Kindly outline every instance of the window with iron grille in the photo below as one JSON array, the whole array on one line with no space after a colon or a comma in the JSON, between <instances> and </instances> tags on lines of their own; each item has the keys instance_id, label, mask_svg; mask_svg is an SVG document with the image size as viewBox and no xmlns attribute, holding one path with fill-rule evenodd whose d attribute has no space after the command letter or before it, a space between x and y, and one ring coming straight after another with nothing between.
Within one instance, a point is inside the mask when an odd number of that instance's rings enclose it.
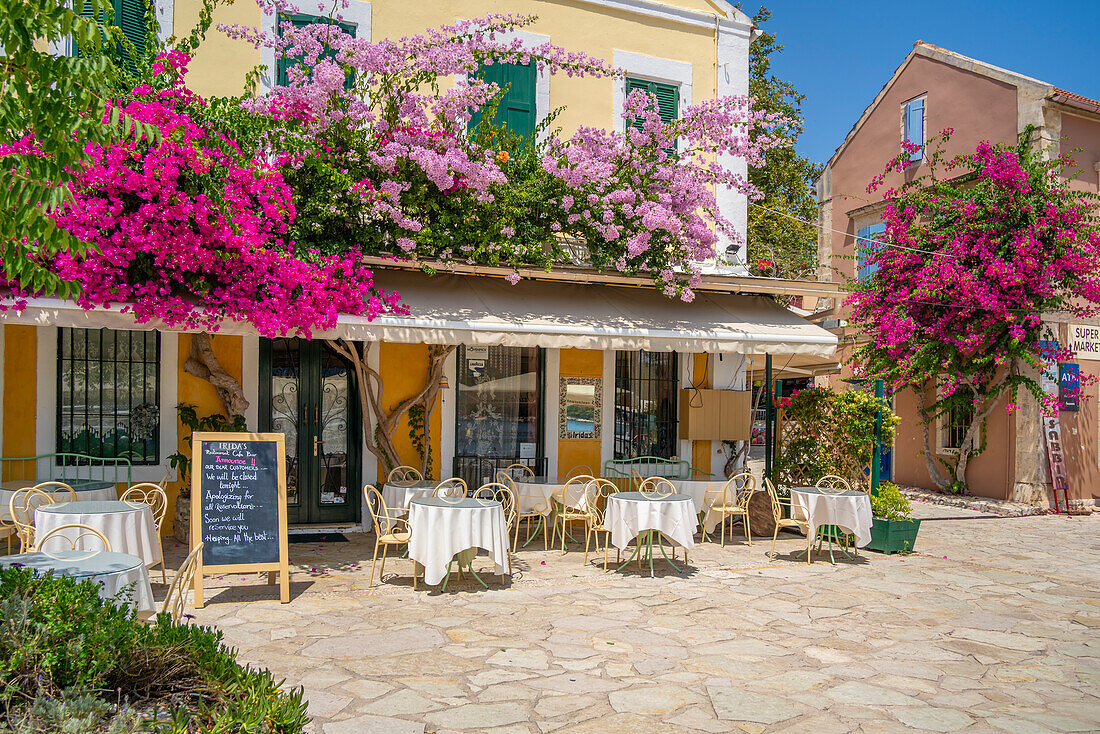
<instances>
[{"instance_id":1,"label":"window with iron grille","mask_svg":"<svg viewBox=\"0 0 1100 734\"><path fill-rule=\"evenodd\" d=\"M154 331L120 331L104 329L59 328L57 383L57 426L56 445L58 453L78 453L100 458L125 458L135 465L151 465L159 463L159 384L160 344L159 333Z\"/></svg>"},{"instance_id":2,"label":"window with iron grille","mask_svg":"<svg viewBox=\"0 0 1100 734\"><path fill-rule=\"evenodd\" d=\"M954 406L949 413L940 419L940 446L941 452L953 452L958 450L962 444L973 417L973 408L968 406Z\"/></svg>"},{"instance_id":3,"label":"window with iron grille","mask_svg":"<svg viewBox=\"0 0 1100 734\"><path fill-rule=\"evenodd\" d=\"M678 365L676 352L617 351L616 356L615 393L615 425L614 458L618 460L647 456L670 458L677 454L677 421Z\"/></svg>"}]
</instances>

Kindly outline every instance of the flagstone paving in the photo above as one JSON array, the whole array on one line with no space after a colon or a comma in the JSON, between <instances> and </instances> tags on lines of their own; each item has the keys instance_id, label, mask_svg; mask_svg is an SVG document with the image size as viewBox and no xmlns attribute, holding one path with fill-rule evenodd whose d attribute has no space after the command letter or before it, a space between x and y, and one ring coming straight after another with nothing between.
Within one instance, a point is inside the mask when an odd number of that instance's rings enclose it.
<instances>
[{"instance_id":1,"label":"flagstone paving","mask_svg":"<svg viewBox=\"0 0 1100 734\"><path fill-rule=\"evenodd\" d=\"M916 505L923 519L916 553L900 557L861 552L857 561L803 563L791 558L805 542L793 535L780 536L776 561L767 557L770 540L697 545L683 574L659 567L656 579L632 568L604 573L600 564L582 565L582 552L545 552L538 539L516 556L514 578L503 583L493 574L486 591L467 578L444 591L411 588L411 561L390 558L382 584L368 588L372 535L349 535L351 543L292 544L292 603L281 606L254 573L207 579L207 608L194 611L198 623L217 626L246 662L262 665L306 690L316 734L450 732L816 732L1076 732L1100 730L1100 517L989 517L956 508ZM484 555L474 568L492 570ZM178 565L182 547L168 553Z\"/></svg>"}]
</instances>

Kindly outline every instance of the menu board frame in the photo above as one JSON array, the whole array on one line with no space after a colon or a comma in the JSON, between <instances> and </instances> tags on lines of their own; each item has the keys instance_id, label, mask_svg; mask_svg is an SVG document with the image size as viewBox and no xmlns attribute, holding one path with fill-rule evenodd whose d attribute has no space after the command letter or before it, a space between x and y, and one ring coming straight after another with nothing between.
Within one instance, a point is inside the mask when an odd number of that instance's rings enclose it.
<instances>
[{"instance_id":1,"label":"menu board frame","mask_svg":"<svg viewBox=\"0 0 1100 734\"><path fill-rule=\"evenodd\" d=\"M204 443L221 442L268 442L276 444L276 472L278 495L277 502L279 559L275 562L204 565L201 553L197 554L197 564L193 586L195 608L204 607L203 586L203 574L223 573L268 572L268 585L276 584L276 573L279 582L281 603L290 603L289 584L288 539L287 512L285 435L281 433L221 432L193 432L192 437L192 462L191 481L192 485L191 534L192 543L199 543L203 537L202 512L202 460Z\"/></svg>"}]
</instances>

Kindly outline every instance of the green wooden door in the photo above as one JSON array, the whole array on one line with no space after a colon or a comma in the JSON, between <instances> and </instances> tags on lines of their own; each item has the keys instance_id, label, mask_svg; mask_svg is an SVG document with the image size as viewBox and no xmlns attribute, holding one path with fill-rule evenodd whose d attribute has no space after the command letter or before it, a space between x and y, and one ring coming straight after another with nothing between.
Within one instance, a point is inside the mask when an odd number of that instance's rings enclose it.
<instances>
[{"instance_id":1,"label":"green wooden door","mask_svg":"<svg viewBox=\"0 0 1100 734\"><path fill-rule=\"evenodd\" d=\"M537 120L537 113L535 100L536 84L536 70L533 65L503 64L495 64L481 67L477 75L487 82L495 83L505 91L498 105L494 124L506 126L514 133L528 139L533 135ZM474 114L470 124L472 128L481 120L481 112Z\"/></svg>"},{"instance_id":2,"label":"green wooden door","mask_svg":"<svg viewBox=\"0 0 1100 734\"><path fill-rule=\"evenodd\" d=\"M282 338L260 342L259 428L261 432L280 432L286 435L288 522L300 524L328 524L360 521L361 421L354 371L330 348L321 342Z\"/></svg>"}]
</instances>

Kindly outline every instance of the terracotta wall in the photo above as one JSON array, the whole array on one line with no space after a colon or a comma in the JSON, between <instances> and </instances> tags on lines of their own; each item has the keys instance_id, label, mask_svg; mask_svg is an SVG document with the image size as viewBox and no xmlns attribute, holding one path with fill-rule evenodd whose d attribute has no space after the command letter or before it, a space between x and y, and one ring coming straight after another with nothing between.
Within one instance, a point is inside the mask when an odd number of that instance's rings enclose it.
<instances>
[{"instance_id":1,"label":"terracotta wall","mask_svg":"<svg viewBox=\"0 0 1100 734\"><path fill-rule=\"evenodd\" d=\"M601 441L597 439L558 439L558 474L563 477L574 467L582 465L592 469L595 474L599 475L601 471ZM603 376L603 352L599 350L575 349L561 349L559 361L559 376L564 377L579 377L598 378ZM559 400L559 386L547 384L546 389L546 398L548 400ZM558 434L557 426L548 426L548 440L553 440ZM614 427L603 426L602 430L614 430Z\"/></svg>"},{"instance_id":2,"label":"terracotta wall","mask_svg":"<svg viewBox=\"0 0 1100 734\"><path fill-rule=\"evenodd\" d=\"M1060 153L1070 156L1075 162L1075 173L1070 183L1076 188L1093 193L1100 192L1100 175L1097 170L1097 166L1100 162L1100 121L1062 112L1061 119Z\"/></svg>"}]
</instances>

